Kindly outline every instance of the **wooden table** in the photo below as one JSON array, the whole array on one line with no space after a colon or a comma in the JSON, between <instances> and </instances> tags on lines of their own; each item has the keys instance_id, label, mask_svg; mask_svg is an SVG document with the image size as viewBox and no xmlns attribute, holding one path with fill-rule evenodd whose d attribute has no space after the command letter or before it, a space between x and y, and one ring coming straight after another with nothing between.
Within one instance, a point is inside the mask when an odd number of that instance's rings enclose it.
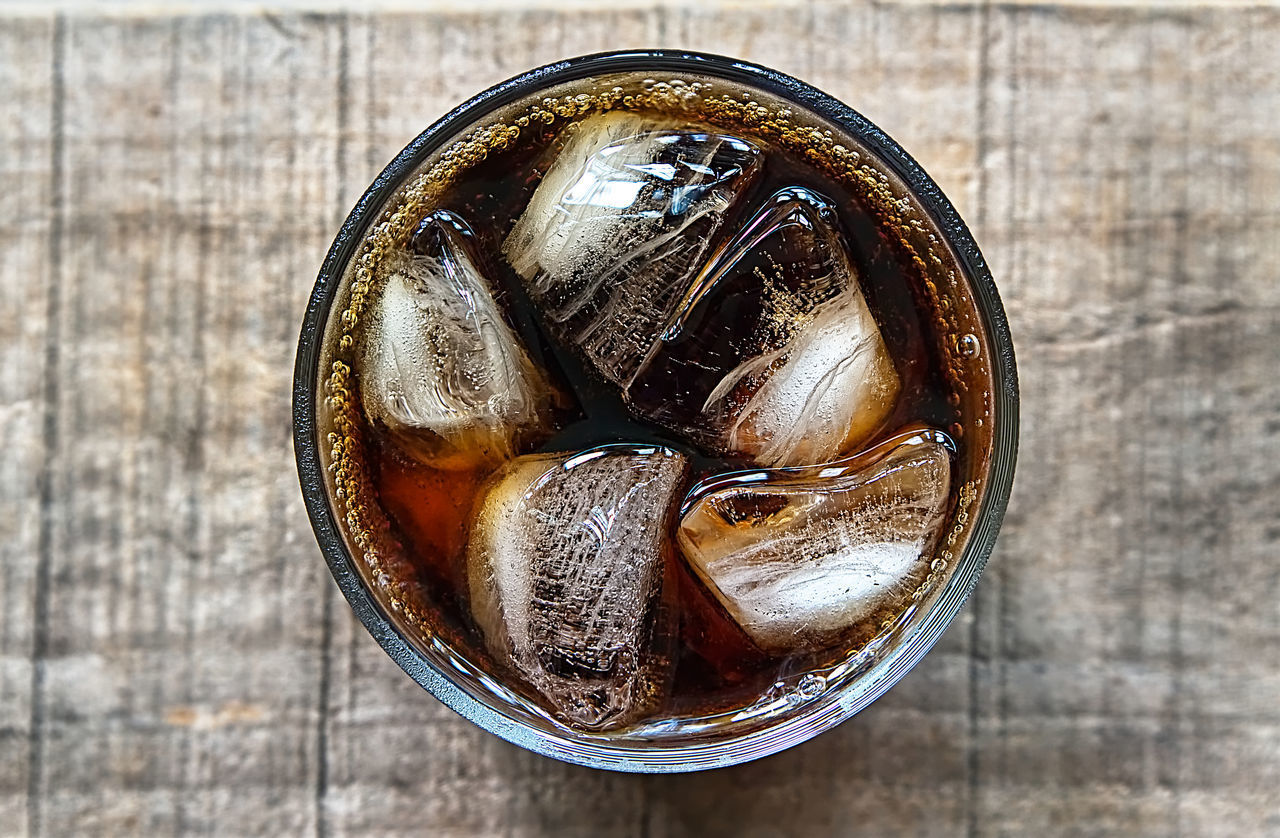
<instances>
[{"instance_id":1,"label":"wooden table","mask_svg":"<svg viewBox=\"0 0 1280 838\"><path fill-rule=\"evenodd\" d=\"M154 13L0 6L0 440L0 834L732 836L813 835L1280 835L1280 9L1243 6L886 2L660 3L473 2L414 13ZM1023 387L1022 458L1004 533L977 595L932 655L867 713L811 743L756 764L694 776L634 777L575 768L521 752L455 716L406 678L353 619L320 558L299 498L290 445L289 380L300 315L329 240L365 185L406 142L453 104L517 71L567 55L647 44L735 54L802 77L866 113L924 163L970 222L992 265L1013 323Z\"/></svg>"}]
</instances>

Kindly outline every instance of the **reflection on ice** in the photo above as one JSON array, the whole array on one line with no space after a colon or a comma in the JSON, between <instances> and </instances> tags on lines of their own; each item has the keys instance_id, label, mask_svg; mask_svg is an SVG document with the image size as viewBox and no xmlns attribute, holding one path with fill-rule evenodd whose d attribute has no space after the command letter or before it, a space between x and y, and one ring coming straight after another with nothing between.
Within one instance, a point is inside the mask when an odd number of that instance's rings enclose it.
<instances>
[{"instance_id":1,"label":"reflection on ice","mask_svg":"<svg viewBox=\"0 0 1280 838\"><path fill-rule=\"evenodd\" d=\"M711 450L749 456L763 465L784 466L828 462L864 441L887 419L899 392L899 379L880 332L862 293L832 206L823 196L799 186L780 190L699 272L664 325L660 342L653 347L628 390L628 401L639 414L685 435Z\"/></svg>"},{"instance_id":2,"label":"reflection on ice","mask_svg":"<svg viewBox=\"0 0 1280 838\"><path fill-rule=\"evenodd\" d=\"M900 445L870 467L836 463L827 466L760 472L752 480L724 481L692 499L679 525L678 542L691 567L758 646L770 652L814 648L838 639L841 633L909 594L928 572L926 554L942 524L950 485L950 455L945 445L922 436Z\"/></svg>"},{"instance_id":3,"label":"reflection on ice","mask_svg":"<svg viewBox=\"0 0 1280 838\"><path fill-rule=\"evenodd\" d=\"M655 609L661 592L671 515L685 471L684 458L665 448L616 445L576 453L521 456L502 467L491 481L473 526L468 558L472 612L492 653L510 662L521 676L545 698L558 716L579 726L598 729L623 724L657 697L664 681L664 663L652 654Z\"/></svg>"},{"instance_id":4,"label":"reflection on ice","mask_svg":"<svg viewBox=\"0 0 1280 838\"><path fill-rule=\"evenodd\" d=\"M358 360L358 375L364 408L371 421L382 422L410 453L438 468L463 468L512 456L520 440L548 432L547 412L555 395L544 374L531 361L497 307L489 280L482 275L470 244L470 231L460 218L442 210L425 219L415 240L419 253L400 257L388 272L367 313L368 322Z\"/></svg>"},{"instance_id":5,"label":"reflection on ice","mask_svg":"<svg viewBox=\"0 0 1280 838\"><path fill-rule=\"evenodd\" d=\"M573 128L504 245L505 254L562 339L576 346L604 378L625 387L705 257L709 242L722 224L726 212L759 173L759 150L749 142L705 131L669 128L669 123L633 113L613 112L588 118Z\"/></svg>"}]
</instances>

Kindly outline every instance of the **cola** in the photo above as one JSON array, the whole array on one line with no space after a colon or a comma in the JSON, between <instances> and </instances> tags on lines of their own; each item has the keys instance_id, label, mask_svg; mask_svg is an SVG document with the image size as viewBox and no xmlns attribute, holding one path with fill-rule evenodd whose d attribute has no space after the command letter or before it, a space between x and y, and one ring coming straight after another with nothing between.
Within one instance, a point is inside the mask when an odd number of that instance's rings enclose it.
<instances>
[{"instance_id":1,"label":"cola","mask_svg":"<svg viewBox=\"0 0 1280 838\"><path fill-rule=\"evenodd\" d=\"M545 718L578 732L644 730L774 705L780 686L792 704L820 696L827 677L936 588L952 557L989 429L973 406L987 383L964 381L961 359L982 354L982 339L962 328L969 299L940 292L903 234L888 224L883 182L850 175L850 148L811 128L785 132L789 113L744 97L714 97L692 85L633 78L608 87L593 82L515 117L486 153L467 158L402 221L403 235L370 232L368 270L334 366L335 468L375 581L423 642L437 640Z\"/></svg>"}]
</instances>

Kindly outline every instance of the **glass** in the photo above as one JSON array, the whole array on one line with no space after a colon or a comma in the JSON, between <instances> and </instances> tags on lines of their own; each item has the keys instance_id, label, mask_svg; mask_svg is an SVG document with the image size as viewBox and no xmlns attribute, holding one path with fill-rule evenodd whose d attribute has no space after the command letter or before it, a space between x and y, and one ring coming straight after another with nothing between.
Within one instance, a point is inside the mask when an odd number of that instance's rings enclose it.
<instances>
[{"instance_id":1,"label":"glass","mask_svg":"<svg viewBox=\"0 0 1280 838\"><path fill-rule=\"evenodd\" d=\"M594 767L643 773L696 770L745 762L801 742L853 716L900 679L939 638L975 585L992 548L1008 500L1016 455L1018 402L1015 363L1006 318L989 272L967 228L934 183L902 149L861 115L809 86L771 70L726 58L678 52L648 51L592 55L533 70L476 96L421 134L376 179L341 228L319 275L302 327L294 379L295 446L302 489L316 536L337 583L368 630L411 677L455 711L498 736L543 755ZM674 111L689 107L802 155L813 148L865 197L882 232L915 261L922 316L931 317L942 375L955 383L950 396L959 421L946 430L962 440L952 479L954 504L927 573L904 606L839 659L779 681L751 704L718 712L646 720L619 731L591 732L567 727L530 701L443 627L403 581L415 575L378 535L388 525L371 482L352 367L357 331L374 269L391 249L405 246L426 217L447 218L434 204L447 187L490 155L504 155L524 131L554 128L597 110L635 108L634 100ZM460 226L451 221L441 236L456 240Z\"/></svg>"}]
</instances>

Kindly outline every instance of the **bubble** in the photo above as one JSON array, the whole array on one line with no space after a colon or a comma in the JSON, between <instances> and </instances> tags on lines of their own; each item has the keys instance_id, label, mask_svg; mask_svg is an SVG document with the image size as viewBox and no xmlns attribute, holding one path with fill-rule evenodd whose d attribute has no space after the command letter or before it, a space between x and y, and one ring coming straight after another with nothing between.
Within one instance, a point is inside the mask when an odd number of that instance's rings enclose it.
<instances>
[{"instance_id":1,"label":"bubble","mask_svg":"<svg viewBox=\"0 0 1280 838\"><path fill-rule=\"evenodd\" d=\"M826 682L824 677L813 673L809 673L802 677L799 682L796 689L796 694L803 700L811 700L819 696L824 690L826 686Z\"/></svg>"},{"instance_id":2,"label":"bubble","mask_svg":"<svg viewBox=\"0 0 1280 838\"><path fill-rule=\"evenodd\" d=\"M958 350L963 357L970 358L977 358L980 353L980 343L976 335L969 333L960 337L957 342Z\"/></svg>"}]
</instances>

